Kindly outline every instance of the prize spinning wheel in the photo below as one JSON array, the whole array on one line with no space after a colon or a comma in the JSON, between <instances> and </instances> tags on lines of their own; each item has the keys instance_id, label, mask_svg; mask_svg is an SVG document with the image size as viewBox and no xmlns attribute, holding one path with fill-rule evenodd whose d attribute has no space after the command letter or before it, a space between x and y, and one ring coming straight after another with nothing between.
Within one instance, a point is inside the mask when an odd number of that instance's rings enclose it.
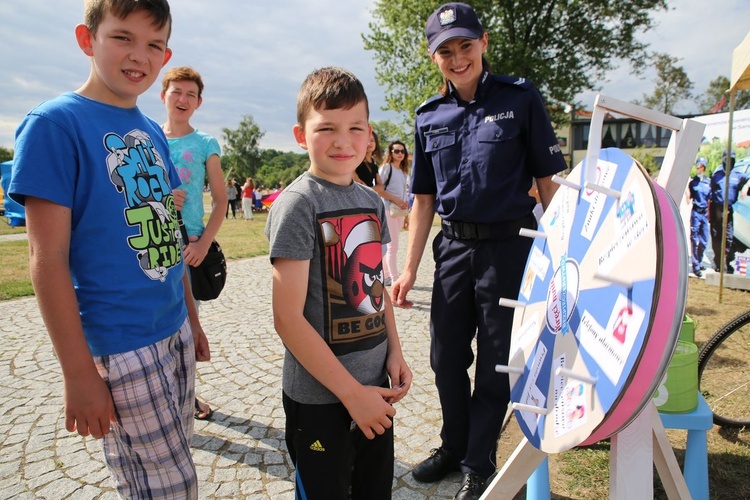
<instances>
[{"instance_id":1,"label":"prize spinning wheel","mask_svg":"<svg viewBox=\"0 0 750 500\"><path fill-rule=\"evenodd\" d=\"M578 165L558 190L540 222L539 231L528 235L534 238L517 302L501 300L501 305L516 307L509 364L511 395L519 425L531 444L546 453L558 453L581 444L590 444L611 436L627 426L648 403L667 367L677 341L685 307L687 284L687 247L679 212L671 197L629 156L617 149L605 149L600 152L594 184L582 183L586 161Z\"/></svg>"}]
</instances>

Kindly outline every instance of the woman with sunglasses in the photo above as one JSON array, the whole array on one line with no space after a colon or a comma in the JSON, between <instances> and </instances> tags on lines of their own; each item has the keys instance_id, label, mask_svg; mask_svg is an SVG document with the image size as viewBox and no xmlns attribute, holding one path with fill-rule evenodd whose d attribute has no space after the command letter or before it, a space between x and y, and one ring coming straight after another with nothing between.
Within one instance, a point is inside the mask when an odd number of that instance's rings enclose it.
<instances>
[{"instance_id":1,"label":"woman with sunglasses","mask_svg":"<svg viewBox=\"0 0 750 500\"><path fill-rule=\"evenodd\" d=\"M399 232L406 224L408 220L408 192L407 185L409 169L408 154L404 143L400 141L393 141L388 146L385 161L379 171L379 177L383 183L383 189L380 193L386 206L386 215L391 241L386 246L386 252L383 259L384 282L386 286L390 286L399 276L397 264L397 256L399 244Z\"/></svg>"},{"instance_id":2,"label":"woman with sunglasses","mask_svg":"<svg viewBox=\"0 0 750 500\"><path fill-rule=\"evenodd\" d=\"M498 306L498 298L517 298L523 273L533 239L519 236L520 228L536 229L536 221L532 211L536 202L528 193L535 177L543 207L547 208L557 187L550 178L566 166L540 94L527 79L491 74L483 55L488 47L488 36L472 7L462 3L448 3L438 8L427 20L426 31L429 54L445 79L440 94L429 99L417 110L411 191L415 197L410 220L409 243L405 268L391 290L393 304L408 307L407 294L414 284L417 270L429 235L435 210L443 221L432 247L436 263L431 308L431 361L441 405L443 423L440 447L412 471L414 479L425 482L437 481L456 469L464 474L456 499L478 499L495 467L497 443L510 397L508 375L495 372L495 365L507 365L514 310ZM467 372L475 358L471 340L477 339L474 390Z\"/></svg>"}]
</instances>

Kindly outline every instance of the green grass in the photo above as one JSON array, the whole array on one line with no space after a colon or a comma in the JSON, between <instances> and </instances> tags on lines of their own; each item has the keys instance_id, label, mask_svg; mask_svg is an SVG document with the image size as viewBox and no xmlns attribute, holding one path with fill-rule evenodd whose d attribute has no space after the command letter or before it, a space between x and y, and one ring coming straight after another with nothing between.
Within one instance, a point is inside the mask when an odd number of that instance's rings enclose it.
<instances>
[{"instance_id":1,"label":"green grass","mask_svg":"<svg viewBox=\"0 0 750 500\"><path fill-rule=\"evenodd\" d=\"M16 241L0 242L0 254L2 254L2 264L0 267L0 300L5 300L33 295L33 290L29 276L28 255L28 242L25 240Z\"/></svg>"},{"instance_id":2,"label":"green grass","mask_svg":"<svg viewBox=\"0 0 750 500\"><path fill-rule=\"evenodd\" d=\"M26 232L26 227L14 227L9 225L7 218L2 217L4 218L0 218L0 235L17 234L22 234Z\"/></svg>"},{"instance_id":3,"label":"green grass","mask_svg":"<svg viewBox=\"0 0 750 500\"><path fill-rule=\"evenodd\" d=\"M264 233L267 212L254 214L254 220L246 221L242 218L225 220L216 238L222 247L226 258L232 260L268 254L268 242ZM29 273L28 258L29 253L27 240L0 242L0 253L3 257L0 267L0 300L6 300L34 295ZM25 228L11 228L5 223L0 223L0 235L25 233Z\"/></svg>"},{"instance_id":4,"label":"green grass","mask_svg":"<svg viewBox=\"0 0 750 500\"><path fill-rule=\"evenodd\" d=\"M267 216L266 212L254 214L254 220L245 221L238 213L237 219L230 218L225 220L216 238L222 247L226 258L230 260L250 257L267 254L269 246L264 231Z\"/></svg>"}]
</instances>

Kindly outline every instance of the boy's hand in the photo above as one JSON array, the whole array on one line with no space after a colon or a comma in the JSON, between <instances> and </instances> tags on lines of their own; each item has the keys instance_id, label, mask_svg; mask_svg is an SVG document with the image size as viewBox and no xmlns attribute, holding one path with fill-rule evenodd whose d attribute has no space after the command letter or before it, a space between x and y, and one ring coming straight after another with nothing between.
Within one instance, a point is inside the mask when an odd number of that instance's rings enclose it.
<instances>
[{"instance_id":1,"label":"boy's hand","mask_svg":"<svg viewBox=\"0 0 750 500\"><path fill-rule=\"evenodd\" d=\"M114 407L110 391L103 379L97 374L91 376L77 378L73 380L65 380L64 394L65 420L66 429L71 432L76 431L82 436L90 436L99 439L110 432L110 422L116 422Z\"/></svg>"},{"instance_id":2,"label":"boy's hand","mask_svg":"<svg viewBox=\"0 0 750 500\"><path fill-rule=\"evenodd\" d=\"M398 394L385 400L390 404L394 404L400 401L407 393L411 385L413 377L412 373L402 355L389 354L386 365L387 369L393 388L399 390Z\"/></svg>"},{"instance_id":3,"label":"boy's hand","mask_svg":"<svg viewBox=\"0 0 750 500\"><path fill-rule=\"evenodd\" d=\"M183 207L186 197L186 191L181 189L173 189L172 193L173 193L174 200L175 204L175 208L177 211L181 211Z\"/></svg>"},{"instance_id":4,"label":"boy's hand","mask_svg":"<svg viewBox=\"0 0 750 500\"><path fill-rule=\"evenodd\" d=\"M200 240L189 242L183 249L183 257L186 264L195 267L199 266L206 256L212 241L205 242Z\"/></svg>"},{"instance_id":5,"label":"boy's hand","mask_svg":"<svg viewBox=\"0 0 750 500\"><path fill-rule=\"evenodd\" d=\"M205 333L200 325L197 326L192 324L191 325L194 340L196 360L197 362L210 361L211 358L209 344Z\"/></svg>"},{"instance_id":6,"label":"boy's hand","mask_svg":"<svg viewBox=\"0 0 750 500\"><path fill-rule=\"evenodd\" d=\"M392 427L393 424L392 419L397 412L387 401L387 399L394 398L400 393L401 389L389 389L372 386L364 386L353 395L345 405L350 415L364 434L369 439L374 439L375 434L382 435L386 429Z\"/></svg>"}]
</instances>

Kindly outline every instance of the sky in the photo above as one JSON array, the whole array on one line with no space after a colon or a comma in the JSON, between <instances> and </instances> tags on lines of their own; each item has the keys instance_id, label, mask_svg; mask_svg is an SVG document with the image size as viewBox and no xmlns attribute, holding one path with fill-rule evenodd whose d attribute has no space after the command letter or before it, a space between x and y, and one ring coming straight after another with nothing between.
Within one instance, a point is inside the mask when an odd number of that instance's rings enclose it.
<instances>
[{"instance_id":1,"label":"sky","mask_svg":"<svg viewBox=\"0 0 750 500\"><path fill-rule=\"evenodd\" d=\"M191 121L195 127L214 136L223 144L222 128L236 129L244 115L251 115L264 133L260 147L289 151L303 152L294 142L291 129L296 119L296 94L306 75L314 69L326 66L343 66L362 79L369 98L372 120L401 120L395 112L380 110L385 103L384 90L376 84L373 54L363 49L362 34L368 32L375 0L278 0L271 2L247 0L172 0L173 30L170 46L174 53L166 68L185 65L194 67L202 74L205 85L203 103ZM89 61L76 44L73 27L82 20L83 0L0 0L0 67L3 73L0 83L0 146L12 148L15 128L29 110L39 103L80 87L88 76ZM669 0L670 11L654 14L658 28L639 36L652 50L676 56L694 84L694 93L701 95L716 76L730 74L732 51L750 31L750 0ZM625 101L637 100L654 89L653 72L646 72L642 80L633 77L627 64L623 64L599 85L601 94ZM153 87L139 98L139 108L160 123L165 122L166 114L159 96L161 75ZM592 107L596 92L587 92L577 97L584 106ZM697 105L684 101L674 112L697 113Z\"/></svg>"}]
</instances>

